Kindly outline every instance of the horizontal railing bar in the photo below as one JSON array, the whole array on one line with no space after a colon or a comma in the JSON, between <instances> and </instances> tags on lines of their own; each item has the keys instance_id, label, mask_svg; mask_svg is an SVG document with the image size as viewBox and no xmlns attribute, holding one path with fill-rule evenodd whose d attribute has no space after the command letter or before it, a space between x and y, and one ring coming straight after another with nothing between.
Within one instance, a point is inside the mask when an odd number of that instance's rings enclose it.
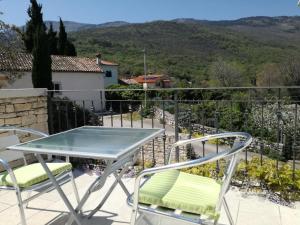
<instances>
[{"instance_id":1,"label":"horizontal railing bar","mask_svg":"<svg viewBox=\"0 0 300 225\"><path fill-rule=\"evenodd\" d=\"M223 99L217 100L213 99L209 100L196 100L198 99L192 100L182 100L180 99L176 101L180 103L186 103L184 102L191 103L212 102L224 102L243 103L247 102L266 103L276 103L280 102L284 104L285 100L276 100L278 99L270 100L257 100L253 99L247 100L235 100ZM133 100L131 99L127 100L105 99L106 102L142 102L145 100L143 99L137 100ZM151 99L147 99L148 102L174 102L177 100L173 100ZM54 99L51 101L56 102L68 102L71 100L63 99ZM289 101L290 104L300 103L300 101ZM83 101L92 101L88 99L87 99Z\"/></svg>"},{"instance_id":2,"label":"horizontal railing bar","mask_svg":"<svg viewBox=\"0 0 300 225\"><path fill-rule=\"evenodd\" d=\"M242 89L247 90L266 89L300 89L300 86L278 86L266 87L268 86L256 87L253 86L249 87L204 87L206 88L199 87L179 88L151 88L145 89L141 88L135 89L124 89L126 88L118 89L93 89L85 90L81 89L75 90L59 90L59 92L82 92L111 91L115 92L116 91L182 91L187 90L185 91L194 90L238 90ZM49 92L57 92L57 90L46 90Z\"/></svg>"}]
</instances>

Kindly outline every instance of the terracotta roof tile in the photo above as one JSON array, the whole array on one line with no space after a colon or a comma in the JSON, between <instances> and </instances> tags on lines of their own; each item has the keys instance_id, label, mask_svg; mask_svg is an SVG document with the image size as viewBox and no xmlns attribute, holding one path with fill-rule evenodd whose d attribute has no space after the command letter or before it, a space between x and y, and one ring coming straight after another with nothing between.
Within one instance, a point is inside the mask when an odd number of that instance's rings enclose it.
<instances>
[{"instance_id":1,"label":"terracotta roof tile","mask_svg":"<svg viewBox=\"0 0 300 225\"><path fill-rule=\"evenodd\" d=\"M113 62L102 60L101 59L101 64L111 66L118 66L118 64Z\"/></svg>"},{"instance_id":2,"label":"terracotta roof tile","mask_svg":"<svg viewBox=\"0 0 300 225\"><path fill-rule=\"evenodd\" d=\"M102 68L97 65L95 59L84 57L80 57L60 56L55 55L51 56L52 60L52 72L89 72L96 73L103 72ZM11 57L10 58L7 54L0 53L0 71L14 70L17 71L32 71L32 54L19 53L13 55L15 56Z\"/></svg>"},{"instance_id":3,"label":"terracotta roof tile","mask_svg":"<svg viewBox=\"0 0 300 225\"><path fill-rule=\"evenodd\" d=\"M141 75L137 77L134 78L136 82L141 84L146 82L147 83L157 83L155 82L162 80L162 79L166 79L169 78L165 75L156 75L150 74L152 75Z\"/></svg>"},{"instance_id":4,"label":"terracotta roof tile","mask_svg":"<svg viewBox=\"0 0 300 225\"><path fill-rule=\"evenodd\" d=\"M138 82L134 79L122 79L120 80L127 84L138 84Z\"/></svg>"}]
</instances>

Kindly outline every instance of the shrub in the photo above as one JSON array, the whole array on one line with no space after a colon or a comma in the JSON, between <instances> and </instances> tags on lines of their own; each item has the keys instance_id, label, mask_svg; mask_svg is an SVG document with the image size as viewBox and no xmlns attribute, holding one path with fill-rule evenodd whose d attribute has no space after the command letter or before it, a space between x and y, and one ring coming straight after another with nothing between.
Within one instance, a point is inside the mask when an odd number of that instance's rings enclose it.
<instances>
[{"instance_id":1,"label":"shrub","mask_svg":"<svg viewBox=\"0 0 300 225\"><path fill-rule=\"evenodd\" d=\"M293 179L293 171L290 165L286 163L282 165L277 169L277 165L275 160L269 159L263 159L262 165L259 157L254 157L247 163L244 161L242 161L238 164L236 172L233 179L235 181L243 182L247 181L253 188L257 188L256 184L260 184L261 190L264 188L273 193L277 195L281 198L289 202L292 201L300 200L300 170L295 170L295 179ZM182 170L185 172L198 175L203 176L219 179L223 177L226 164L226 160L221 160L216 163L209 163L204 165Z\"/></svg>"}]
</instances>

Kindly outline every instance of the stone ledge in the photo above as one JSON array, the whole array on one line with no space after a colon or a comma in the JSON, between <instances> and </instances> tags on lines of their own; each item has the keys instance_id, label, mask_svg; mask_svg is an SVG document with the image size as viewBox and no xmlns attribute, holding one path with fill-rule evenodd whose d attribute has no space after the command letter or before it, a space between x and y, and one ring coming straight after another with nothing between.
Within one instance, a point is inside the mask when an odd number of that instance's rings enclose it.
<instances>
[{"instance_id":1,"label":"stone ledge","mask_svg":"<svg viewBox=\"0 0 300 225\"><path fill-rule=\"evenodd\" d=\"M47 90L42 88L33 89L31 88L29 89L0 89L0 99L11 98L20 98L36 96L47 96Z\"/></svg>"}]
</instances>

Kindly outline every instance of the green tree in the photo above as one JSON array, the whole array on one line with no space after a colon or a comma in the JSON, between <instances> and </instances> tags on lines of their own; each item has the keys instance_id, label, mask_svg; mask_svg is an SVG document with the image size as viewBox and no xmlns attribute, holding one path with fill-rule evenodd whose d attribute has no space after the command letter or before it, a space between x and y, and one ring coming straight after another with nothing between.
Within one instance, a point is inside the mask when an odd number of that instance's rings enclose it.
<instances>
[{"instance_id":1,"label":"green tree","mask_svg":"<svg viewBox=\"0 0 300 225\"><path fill-rule=\"evenodd\" d=\"M297 58L289 58L281 64L280 68L281 76L283 78L285 86L299 86L300 84L300 64L298 56ZM290 95L293 100L298 101L300 100L300 92L298 89L294 88L290 89L288 89L288 91Z\"/></svg>"},{"instance_id":2,"label":"green tree","mask_svg":"<svg viewBox=\"0 0 300 225\"><path fill-rule=\"evenodd\" d=\"M53 30L53 26L51 22L50 25L50 27L47 34L48 36L49 47L49 51L51 55L56 55L58 53L57 44L57 38L56 36L57 34L58 33Z\"/></svg>"},{"instance_id":3,"label":"green tree","mask_svg":"<svg viewBox=\"0 0 300 225\"><path fill-rule=\"evenodd\" d=\"M239 67L234 64L226 62L220 59L217 61L212 63L210 70L210 77L215 81L217 86L226 87L233 87L242 86L246 83L241 71Z\"/></svg>"},{"instance_id":4,"label":"green tree","mask_svg":"<svg viewBox=\"0 0 300 225\"><path fill-rule=\"evenodd\" d=\"M70 56L77 56L76 48L75 47L73 43L69 40L67 40L67 43L65 51L65 55Z\"/></svg>"},{"instance_id":5,"label":"green tree","mask_svg":"<svg viewBox=\"0 0 300 225\"><path fill-rule=\"evenodd\" d=\"M36 31L37 28L42 29L45 31L46 29L46 27L43 21L42 6L41 4L38 4L36 0L30 0L31 6L28 8L27 13L30 18L29 22L28 20L25 27L25 31L23 34L23 39L25 46L26 50L31 53L34 47L34 38Z\"/></svg>"},{"instance_id":6,"label":"green tree","mask_svg":"<svg viewBox=\"0 0 300 225\"><path fill-rule=\"evenodd\" d=\"M11 26L5 23L0 19L0 48L1 64L5 65L6 71L1 73L4 75L8 78L9 82L14 80L18 77L19 73L16 69L16 67L10 63L8 62L12 62L17 59L16 58L17 56L17 52L19 49L23 49L23 45L22 36L20 31L17 27L13 26ZM0 88L4 87L8 84L6 80L0 80ZM0 10L0 15L4 14ZM2 60L2 59L6 59L7 60Z\"/></svg>"},{"instance_id":7,"label":"green tree","mask_svg":"<svg viewBox=\"0 0 300 225\"><path fill-rule=\"evenodd\" d=\"M60 18L59 34L58 37L58 54L61 55L65 55L65 50L67 43L67 33L66 33L64 25L62 19Z\"/></svg>"},{"instance_id":8,"label":"green tree","mask_svg":"<svg viewBox=\"0 0 300 225\"><path fill-rule=\"evenodd\" d=\"M256 85L259 86L270 86L268 87L275 86L279 86L283 84L282 79L278 65L273 63L266 63L268 64L264 64L257 74L256 79Z\"/></svg>"},{"instance_id":9,"label":"green tree","mask_svg":"<svg viewBox=\"0 0 300 225\"><path fill-rule=\"evenodd\" d=\"M39 26L36 31L34 38L33 58L32 65L32 80L34 88L44 88L53 89L52 78L52 73L51 66L52 62L51 57L49 53L48 38L43 26Z\"/></svg>"},{"instance_id":10,"label":"green tree","mask_svg":"<svg viewBox=\"0 0 300 225\"><path fill-rule=\"evenodd\" d=\"M65 32L65 27L61 18L60 19L59 33L58 38L58 54L61 55L71 56L75 56L77 55L75 47L71 41L69 39L68 41L66 30Z\"/></svg>"}]
</instances>

